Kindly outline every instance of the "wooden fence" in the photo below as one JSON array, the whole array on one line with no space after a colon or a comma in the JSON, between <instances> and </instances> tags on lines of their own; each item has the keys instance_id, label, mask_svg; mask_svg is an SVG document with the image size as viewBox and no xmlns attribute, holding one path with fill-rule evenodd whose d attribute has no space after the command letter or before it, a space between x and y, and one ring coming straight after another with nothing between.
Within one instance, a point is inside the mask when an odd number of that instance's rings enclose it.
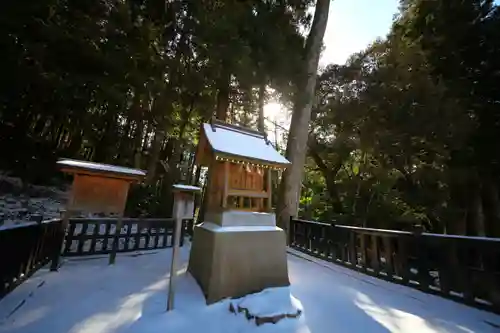
<instances>
[{"instance_id":1,"label":"wooden fence","mask_svg":"<svg viewBox=\"0 0 500 333\"><path fill-rule=\"evenodd\" d=\"M114 241L118 240L117 252L125 252L141 250L148 250L172 247L176 221L172 218L156 219L138 219L126 218L122 219L122 227L117 235L116 232L117 218L71 218L65 233L63 229L63 220L57 219L38 223L34 222L8 227L0 227L0 299L8 293L43 266L52 261L51 270L56 270L62 250L62 256L75 256L105 254L111 253ZM182 224L181 240L180 247L184 242L185 233L192 234L193 220L184 220Z\"/></svg>"},{"instance_id":2,"label":"wooden fence","mask_svg":"<svg viewBox=\"0 0 500 333\"><path fill-rule=\"evenodd\" d=\"M175 230L175 220L172 218L148 218L144 219L134 218L126 218L122 219L122 226L117 236L116 233L117 218L70 218L68 232L66 236L63 254L65 256L77 256L88 255L107 254L112 251L112 246L115 236L118 241L117 252L126 252L142 250L148 250L171 247L173 246L173 237ZM185 235L187 230L188 220L184 220L183 223L181 237L181 247L183 244Z\"/></svg>"},{"instance_id":3,"label":"wooden fence","mask_svg":"<svg viewBox=\"0 0 500 333\"><path fill-rule=\"evenodd\" d=\"M45 265L51 260L56 260L59 252L62 239L62 221L58 219L39 223L33 222L20 225L5 227L0 227L0 298L1 298L25 280L40 268Z\"/></svg>"},{"instance_id":4,"label":"wooden fence","mask_svg":"<svg viewBox=\"0 0 500 333\"><path fill-rule=\"evenodd\" d=\"M449 298L469 305L500 313L500 239L494 238L472 237L364 228L335 225L317 222L291 219L289 237L290 247L331 262L383 279Z\"/></svg>"}]
</instances>

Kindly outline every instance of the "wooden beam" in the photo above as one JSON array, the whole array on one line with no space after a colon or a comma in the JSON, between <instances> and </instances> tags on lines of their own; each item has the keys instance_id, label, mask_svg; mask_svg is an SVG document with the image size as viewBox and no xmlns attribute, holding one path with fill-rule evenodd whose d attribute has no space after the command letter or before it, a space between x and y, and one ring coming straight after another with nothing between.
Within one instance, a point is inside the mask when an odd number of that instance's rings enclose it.
<instances>
[{"instance_id":1,"label":"wooden beam","mask_svg":"<svg viewBox=\"0 0 500 333\"><path fill-rule=\"evenodd\" d=\"M267 192L258 192L247 190L234 190L232 189L228 191L228 196L239 196L243 197L260 198L266 198L269 196Z\"/></svg>"},{"instance_id":2,"label":"wooden beam","mask_svg":"<svg viewBox=\"0 0 500 333\"><path fill-rule=\"evenodd\" d=\"M267 172L267 184L266 189L268 196L267 208L270 212L272 209L272 176L271 169L268 169Z\"/></svg>"},{"instance_id":3,"label":"wooden beam","mask_svg":"<svg viewBox=\"0 0 500 333\"><path fill-rule=\"evenodd\" d=\"M223 195L222 202L222 207L225 208L227 207L227 200L229 191L230 173L230 165L228 161L224 162L224 175L223 173L224 181Z\"/></svg>"}]
</instances>

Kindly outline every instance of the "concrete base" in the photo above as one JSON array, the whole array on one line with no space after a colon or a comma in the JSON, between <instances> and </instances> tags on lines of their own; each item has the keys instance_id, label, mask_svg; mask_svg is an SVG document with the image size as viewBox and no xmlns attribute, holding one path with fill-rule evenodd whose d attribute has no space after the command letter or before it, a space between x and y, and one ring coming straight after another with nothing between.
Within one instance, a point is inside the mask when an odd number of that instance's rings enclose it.
<instances>
[{"instance_id":1,"label":"concrete base","mask_svg":"<svg viewBox=\"0 0 500 333\"><path fill-rule=\"evenodd\" d=\"M206 222L195 227L193 241L190 256L188 270L198 283L205 294L207 305L225 298L239 297L271 287L289 286L289 281L287 268L286 249L286 237L283 230L274 226L234 226L222 227L216 224Z\"/></svg>"},{"instance_id":2,"label":"concrete base","mask_svg":"<svg viewBox=\"0 0 500 333\"><path fill-rule=\"evenodd\" d=\"M224 227L231 226L276 226L276 219L275 214L269 213L252 212L229 210L231 211L213 212L207 212L205 215L205 220Z\"/></svg>"}]
</instances>

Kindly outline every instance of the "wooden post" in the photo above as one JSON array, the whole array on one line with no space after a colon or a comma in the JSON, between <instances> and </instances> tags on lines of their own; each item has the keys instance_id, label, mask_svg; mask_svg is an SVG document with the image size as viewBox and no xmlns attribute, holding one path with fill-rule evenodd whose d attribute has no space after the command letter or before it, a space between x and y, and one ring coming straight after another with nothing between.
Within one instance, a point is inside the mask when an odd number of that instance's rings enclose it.
<instances>
[{"instance_id":1,"label":"wooden post","mask_svg":"<svg viewBox=\"0 0 500 333\"><path fill-rule=\"evenodd\" d=\"M180 217L176 217L175 220L173 247L171 263L171 267L170 276L168 296L167 307L167 311L173 310L174 306L175 289L175 285L177 274L177 260L179 248L181 232L182 224L182 220Z\"/></svg>"},{"instance_id":2,"label":"wooden post","mask_svg":"<svg viewBox=\"0 0 500 333\"><path fill-rule=\"evenodd\" d=\"M227 208L227 204L229 188L230 166L228 161L224 162L224 173L223 178L224 176L224 185L222 197L222 208Z\"/></svg>"},{"instance_id":3,"label":"wooden post","mask_svg":"<svg viewBox=\"0 0 500 333\"><path fill-rule=\"evenodd\" d=\"M179 184L174 186L175 190L174 195L174 202L172 215L175 220L173 238L173 248L171 261L167 305L167 311L171 311L174 307L175 287L177 275L177 265L179 248L182 244L181 238L185 234L182 228L183 219L193 219L193 210L189 208L193 205L194 199L194 193L200 191L200 188L191 186L187 189L181 187L184 186Z\"/></svg>"},{"instance_id":4,"label":"wooden post","mask_svg":"<svg viewBox=\"0 0 500 333\"><path fill-rule=\"evenodd\" d=\"M60 265L60 261L61 253L63 250L66 233L67 229L68 229L70 212L72 203L72 199L70 199L69 206L67 210L61 212L61 222L57 233L57 237L54 244L54 250L50 268L50 271L57 271Z\"/></svg>"},{"instance_id":5,"label":"wooden post","mask_svg":"<svg viewBox=\"0 0 500 333\"><path fill-rule=\"evenodd\" d=\"M123 220L123 214L120 214L118 217L115 229L115 233L113 238L112 249L110 253L109 260L109 265L111 265L115 263L116 258L116 254L118 250L119 244L119 238L121 231Z\"/></svg>"},{"instance_id":6,"label":"wooden post","mask_svg":"<svg viewBox=\"0 0 500 333\"><path fill-rule=\"evenodd\" d=\"M271 168L268 168L267 173L267 191L268 197L267 208L268 212L271 212L272 208L272 185Z\"/></svg>"}]
</instances>

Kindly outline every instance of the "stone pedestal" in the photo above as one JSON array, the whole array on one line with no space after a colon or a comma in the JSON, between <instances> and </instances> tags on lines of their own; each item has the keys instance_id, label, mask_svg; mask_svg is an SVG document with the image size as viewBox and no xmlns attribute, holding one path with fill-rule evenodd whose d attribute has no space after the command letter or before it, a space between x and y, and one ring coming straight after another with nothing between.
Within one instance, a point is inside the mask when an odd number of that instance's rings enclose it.
<instances>
[{"instance_id":1,"label":"stone pedestal","mask_svg":"<svg viewBox=\"0 0 500 333\"><path fill-rule=\"evenodd\" d=\"M283 230L275 226L275 218L274 214L233 211L211 216L212 222L205 222L195 228L188 269L191 274L197 281L204 293L208 304L213 303L228 297L239 297L271 287L289 286L286 252L286 236Z\"/></svg>"}]
</instances>

